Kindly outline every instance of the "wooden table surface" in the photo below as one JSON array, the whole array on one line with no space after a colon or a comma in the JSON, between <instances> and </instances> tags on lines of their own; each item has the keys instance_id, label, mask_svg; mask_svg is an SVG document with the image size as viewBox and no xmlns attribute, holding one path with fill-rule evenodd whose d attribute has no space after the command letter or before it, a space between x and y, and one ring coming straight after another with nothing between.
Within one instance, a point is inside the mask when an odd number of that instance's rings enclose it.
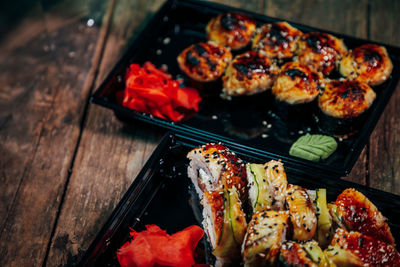
<instances>
[{"instance_id":1,"label":"wooden table surface","mask_svg":"<svg viewBox=\"0 0 400 267\"><path fill-rule=\"evenodd\" d=\"M163 2L162 0L67 0L49 1L8 1L0 9L0 185L0 266L55 266L76 264L155 148L166 131L152 126L137 122L127 126L117 120L111 111L90 103L88 99L131 42L132 38ZM350 35L400 46L400 2L396 0L351 0L339 1L317 0L219 0L219 2L264 14ZM400 90L398 87L349 177L345 179L400 195L400 120Z\"/></svg>"}]
</instances>

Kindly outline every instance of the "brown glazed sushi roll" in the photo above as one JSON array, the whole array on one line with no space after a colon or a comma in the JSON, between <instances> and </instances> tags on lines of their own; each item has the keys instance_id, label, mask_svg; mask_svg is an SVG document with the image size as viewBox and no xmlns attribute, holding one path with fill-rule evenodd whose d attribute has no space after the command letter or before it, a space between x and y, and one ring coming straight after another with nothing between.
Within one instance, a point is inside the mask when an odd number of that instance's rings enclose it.
<instances>
[{"instance_id":1,"label":"brown glazed sushi roll","mask_svg":"<svg viewBox=\"0 0 400 267\"><path fill-rule=\"evenodd\" d=\"M312 69L297 62L289 62L284 64L281 69L277 79L272 88L272 92L276 99L282 102L292 105L312 102L319 94L324 81L322 74Z\"/></svg>"},{"instance_id":2,"label":"brown glazed sushi roll","mask_svg":"<svg viewBox=\"0 0 400 267\"><path fill-rule=\"evenodd\" d=\"M270 89L275 79L277 68L275 64L267 57L255 51L249 51L236 57L229 65L222 79L223 83L222 98L228 98L232 96L247 95L252 95Z\"/></svg>"},{"instance_id":3,"label":"brown glazed sushi roll","mask_svg":"<svg viewBox=\"0 0 400 267\"><path fill-rule=\"evenodd\" d=\"M245 267L258 266L276 266L279 257L279 253L282 243L286 240L286 236L288 225L288 215L287 211L283 211L263 210L264 211L259 211L254 214L249 224L242 246L242 252L244 264Z\"/></svg>"},{"instance_id":4,"label":"brown glazed sushi roll","mask_svg":"<svg viewBox=\"0 0 400 267\"><path fill-rule=\"evenodd\" d=\"M342 40L335 37L329 34L325 33L315 32L303 34L298 43L297 57L296 60L302 64L310 66L316 70L321 72L325 75L329 75L334 69L337 63L347 51L347 49Z\"/></svg>"},{"instance_id":5,"label":"brown glazed sushi roll","mask_svg":"<svg viewBox=\"0 0 400 267\"><path fill-rule=\"evenodd\" d=\"M275 99L275 107L276 112L281 119L286 122L291 123L290 127L293 128L300 126L301 122L309 120L312 112L315 107L315 101L324 85L324 79L322 74L309 67L296 62L288 62L282 66L277 79L272 88L272 93Z\"/></svg>"},{"instance_id":6,"label":"brown glazed sushi roll","mask_svg":"<svg viewBox=\"0 0 400 267\"><path fill-rule=\"evenodd\" d=\"M180 69L188 76L193 79L197 81L204 82L209 82L214 81L220 77L224 72L229 63L232 59L232 55L230 51L226 48L221 45L216 44L212 43L197 43L190 46L185 49L178 55L177 59Z\"/></svg>"},{"instance_id":7,"label":"brown glazed sushi roll","mask_svg":"<svg viewBox=\"0 0 400 267\"><path fill-rule=\"evenodd\" d=\"M293 239L295 240L304 241L313 238L317 229L317 220L314 207L311 199L307 192L307 190L299 186L295 185L288 184L286 192L286 202L289 212L290 216L290 220L293 228Z\"/></svg>"},{"instance_id":8,"label":"brown glazed sushi roll","mask_svg":"<svg viewBox=\"0 0 400 267\"><path fill-rule=\"evenodd\" d=\"M389 266L400 266L400 255L395 246L384 242L378 239L376 239L374 235L365 235L359 232L353 231L349 232L343 229L338 228L332 240L331 244L325 252L329 259L336 265L333 266Z\"/></svg>"},{"instance_id":9,"label":"brown glazed sushi roll","mask_svg":"<svg viewBox=\"0 0 400 267\"><path fill-rule=\"evenodd\" d=\"M393 69L393 65L389 57L385 47L373 44L366 44L352 50L341 59L339 67L340 73L344 76L351 80L355 79L361 82L367 83L368 85L373 86L379 85L388 79Z\"/></svg>"},{"instance_id":10,"label":"brown glazed sushi roll","mask_svg":"<svg viewBox=\"0 0 400 267\"><path fill-rule=\"evenodd\" d=\"M375 239L381 240L389 244L395 245L395 240L384 217L374 204L364 195L356 190L349 187L340 194L334 204L330 204L330 211L335 222L343 228L349 231L357 231L365 235L374 236Z\"/></svg>"},{"instance_id":11,"label":"brown glazed sushi roll","mask_svg":"<svg viewBox=\"0 0 400 267\"><path fill-rule=\"evenodd\" d=\"M187 154L187 158L190 159L190 163L188 167L188 175L191 179L201 200L204 191L209 191L229 189L235 187L238 191L242 201L247 200L247 180L246 167L243 161L235 156L236 155L223 145L210 143L194 149Z\"/></svg>"},{"instance_id":12,"label":"brown glazed sushi roll","mask_svg":"<svg viewBox=\"0 0 400 267\"><path fill-rule=\"evenodd\" d=\"M283 244L280 253L280 262L282 266L286 266L319 267L335 267L315 240L311 240L306 242L302 242L288 241Z\"/></svg>"},{"instance_id":13,"label":"brown glazed sushi roll","mask_svg":"<svg viewBox=\"0 0 400 267\"><path fill-rule=\"evenodd\" d=\"M242 209L240 200L236 188L219 191L206 191L201 202L203 206L203 227L211 244L212 253L217 259L216 266L229 266L240 261L241 257L241 246L246 232L247 226L245 215Z\"/></svg>"},{"instance_id":14,"label":"brown glazed sushi roll","mask_svg":"<svg viewBox=\"0 0 400 267\"><path fill-rule=\"evenodd\" d=\"M356 81L341 81L335 80L326 84L324 92L318 99L318 105L320 110L318 122L319 126L322 130L335 135L348 135L357 132L364 122L366 115L366 111L370 108L376 97L376 95L372 88L366 84Z\"/></svg>"},{"instance_id":15,"label":"brown glazed sushi roll","mask_svg":"<svg viewBox=\"0 0 400 267\"><path fill-rule=\"evenodd\" d=\"M230 13L221 14L217 16L210 20L206 27L207 36L208 40L230 48L233 50L238 50L244 47L249 43L256 28L256 23L253 19L246 15L240 13L228 12Z\"/></svg>"},{"instance_id":16,"label":"brown glazed sushi roll","mask_svg":"<svg viewBox=\"0 0 400 267\"><path fill-rule=\"evenodd\" d=\"M257 32L253 40L252 45L253 50L259 51L270 58L285 59L292 58L297 47L297 42L303 33L286 22L277 22L275 23L268 23L262 26Z\"/></svg>"}]
</instances>

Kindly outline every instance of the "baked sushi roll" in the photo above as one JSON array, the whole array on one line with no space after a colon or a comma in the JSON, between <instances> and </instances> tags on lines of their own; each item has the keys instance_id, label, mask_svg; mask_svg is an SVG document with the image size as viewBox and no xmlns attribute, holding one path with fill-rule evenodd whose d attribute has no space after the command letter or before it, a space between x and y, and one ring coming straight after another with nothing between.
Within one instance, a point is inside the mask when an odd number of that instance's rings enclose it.
<instances>
[{"instance_id":1,"label":"baked sushi roll","mask_svg":"<svg viewBox=\"0 0 400 267\"><path fill-rule=\"evenodd\" d=\"M323 75L315 70L309 67L296 62L288 62L283 65L277 78L272 88L272 93L275 99L275 107L279 116L285 121L296 121L306 119L310 116L314 106L314 101L320 93L325 81Z\"/></svg>"},{"instance_id":2,"label":"baked sushi roll","mask_svg":"<svg viewBox=\"0 0 400 267\"><path fill-rule=\"evenodd\" d=\"M316 99L320 92L320 88L322 88L324 81L322 74L308 67L297 62L288 62L282 66L279 74L272 88L272 92L276 99L280 101L291 105L309 103Z\"/></svg>"},{"instance_id":3,"label":"baked sushi roll","mask_svg":"<svg viewBox=\"0 0 400 267\"><path fill-rule=\"evenodd\" d=\"M400 266L400 255L394 246L375 238L375 236L368 236L358 232L349 232L343 229L337 229L331 244L326 251L326 255L338 266Z\"/></svg>"},{"instance_id":4,"label":"baked sushi roll","mask_svg":"<svg viewBox=\"0 0 400 267\"><path fill-rule=\"evenodd\" d=\"M325 84L325 89L322 95L318 97L319 115L318 123L321 130L336 135L349 135L358 131L363 124L368 110L374 102L376 95L372 88L366 84L361 82L344 80L344 81L335 80Z\"/></svg>"},{"instance_id":5,"label":"baked sushi roll","mask_svg":"<svg viewBox=\"0 0 400 267\"><path fill-rule=\"evenodd\" d=\"M281 247L279 260L282 265L285 266L310 267L331 267L335 266L327 256L324 251L320 248L315 240L309 240L311 241L303 242L287 241Z\"/></svg>"},{"instance_id":6,"label":"baked sushi roll","mask_svg":"<svg viewBox=\"0 0 400 267\"><path fill-rule=\"evenodd\" d=\"M229 65L222 79L223 83L222 98L228 98L234 96L247 95L251 95L265 91L271 88L275 80L277 69L276 65L267 57L255 51L248 51L246 53L236 56Z\"/></svg>"},{"instance_id":7,"label":"baked sushi roll","mask_svg":"<svg viewBox=\"0 0 400 267\"><path fill-rule=\"evenodd\" d=\"M212 249L212 253L217 259L216 266L227 266L235 262L239 262L241 257L241 245L243 241L247 227L245 215L241 207L241 202L237 190L234 188L220 191L206 191L202 200L203 210L203 227L208 237Z\"/></svg>"},{"instance_id":8,"label":"baked sushi roll","mask_svg":"<svg viewBox=\"0 0 400 267\"><path fill-rule=\"evenodd\" d=\"M368 235L385 242L394 245L395 241L386 220L376 207L366 196L354 189L346 189L337 197L336 202L332 205L330 205L330 210L333 218L339 226L350 231L357 231L363 234Z\"/></svg>"},{"instance_id":9,"label":"baked sushi roll","mask_svg":"<svg viewBox=\"0 0 400 267\"><path fill-rule=\"evenodd\" d=\"M315 210L311 200L306 190L300 186L294 185L289 184L286 191L286 202L289 212L290 216L290 220L293 228L293 240L297 240L302 241L308 240L314 237L316 231L317 225L317 219L315 214Z\"/></svg>"},{"instance_id":10,"label":"baked sushi roll","mask_svg":"<svg viewBox=\"0 0 400 267\"><path fill-rule=\"evenodd\" d=\"M266 175L265 169L263 164L247 163L246 165L246 169L248 184L248 193L249 203L251 206L253 213L267 209L271 209L274 195L271 189L271 185Z\"/></svg>"},{"instance_id":11,"label":"baked sushi roll","mask_svg":"<svg viewBox=\"0 0 400 267\"><path fill-rule=\"evenodd\" d=\"M361 46L354 49L345 55L341 60L339 66L339 70L341 74L351 80L355 79L361 82L366 83L371 86L376 86L381 84L386 81L389 77L393 69L393 65L388 55L387 51L385 47L374 44L366 44Z\"/></svg>"},{"instance_id":12,"label":"baked sushi roll","mask_svg":"<svg viewBox=\"0 0 400 267\"><path fill-rule=\"evenodd\" d=\"M321 72L325 75L329 75L335 68L336 65L347 51L347 49L342 40L337 38L332 35L325 33L316 32L312 32L303 35L298 42L298 45L296 61L300 62L301 64L310 66L316 70Z\"/></svg>"},{"instance_id":13,"label":"baked sushi roll","mask_svg":"<svg viewBox=\"0 0 400 267\"><path fill-rule=\"evenodd\" d=\"M236 155L223 145L219 144L214 144L210 143L194 149L188 153L187 157L190 161L188 168L188 175L191 179L201 200L204 191L209 191L229 189L235 187L238 191L242 201L245 201L247 197L247 182L246 167L242 160L236 157Z\"/></svg>"},{"instance_id":14,"label":"baked sushi roll","mask_svg":"<svg viewBox=\"0 0 400 267\"><path fill-rule=\"evenodd\" d=\"M288 224L288 213L285 211L281 211L264 210L255 213L250 222L242 246L242 251L244 266L276 266L278 259L281 246L286 239L286 235Z\"/></svg>"},{"instance_id":15,"label":"baked sushi roll","mask_svg":"<svg viewBox=\"0 0 400 267\"><path fill-rule=\"evenodd\" d=\"M261 211L267 209L281 210L284 208L287 183L286 173L282 163L279 161L272 160L264 164L258 164L250 163L246 163L249 193L249 199L253 212Z\"/></svg>"},{"instance_id":16,"label":"baked sushi roll","mask_svg":"<svg viewBox=\"0 0 400 267\"><path fill-rule=\"evenodd\" d=\"M229 13L220 14L210 20L206 27L206 31L208 40L230 48L233 50L238 50L248 45L256 29L256 24L255 20L244 14L232 12L227 12Z\"/></svg>"},{"instance_id":17,"label":"baked sushi roll","mask_svg":"<svg viewBox=\"0 0 400 267\"><path fill-rule=\"evenodd\" d=\"M298 41L302 35L301 31L293 27L287 22L276 22L274 23L267 23L257 30L252 43L252 49L260 52L270 58L279 59L287 59L292 58L296 50Z\"/></svg>"},{"instance_id":18,"label":"baked sushi roll","mask_svg":"<svg viewBox=\"0 0 400 267\"><path fill-rule=\"evenodd\" d=\"M221 77L229 63L232 59L232 55L230 51L226 48L224 46L213 43L201 43L201 42L192 45L186 48L178 55L177 60L178 64L180 68L185 74L191 78L196 81L203 82L209 82L214 81Z\"/></svg>"},{"instance_id":19,"label":"baked sushi roll","mask_svg":"<svg viewBox=\"0 0 400 267\"><path fill-rule=\"evenodd\" d=\"M285 200L287 184L287 178L286 173L284 169L283 163L279 161L272 160L264 164L265 173L268 180L270 184L271 191L273 195L272 208L276 210L280 210L284 209L285 205Z\"/></svg>"}]
</instances>

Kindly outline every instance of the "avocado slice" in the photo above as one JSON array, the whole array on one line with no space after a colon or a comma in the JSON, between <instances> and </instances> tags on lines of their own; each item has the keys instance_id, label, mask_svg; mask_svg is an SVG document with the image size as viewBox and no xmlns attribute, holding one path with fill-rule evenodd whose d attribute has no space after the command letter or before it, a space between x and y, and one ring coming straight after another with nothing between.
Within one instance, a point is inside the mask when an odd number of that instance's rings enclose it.
<instances>
[{"instance_id":1,"label":"avocado slice","mask_svg":"<svg viewBox=\"0 0 400 267\"><path fill-rule=\"evenodd\" d=\"M255 182L251 186L250 190L251 197L250 195L251 202L253 208L253 212L264 210L272 205L272 198L271 194L269 190L269 183L265 173L264 164L259 164L252 163L247 165L248 175L252 175L249 180Z\"/></svg>"},{"instance_id":2,"label":"avocado slice","mask_svg":"<svg viewBox=\"0 0 400 267\"><path fill-rule=\"evenodd\" d=\"M229 219L231 226L232 233L235 240L240 247L242 243L246 232L247 226L246 220L245 218L245 214L242 209L241 204L241 200L240 202L238 191L234 188L227 190L228 194L229 210Z\"/></svg>"},{"instance_id":3,"label":"avocado slice","mask_svg":"<svg viewBox=\"0 0 400 267\"><path fill-rule=\"evenodd\" d=\"M332 220L329 214L329 211L327 206L326 195L326 188L316 189L316 204L317 226L316 239L321 247L326 248L330 243L330 241L333 235L332 228Z\"/></svg>"},{"instance_id":4,"label":"avocado slice","mask_svg":"<svg viewBox=\"0 0 400 267\"><path fill-rule=\"evenodd\" d=\"M318 267L329 267L333 266L332 263L326 255L318 245L317 241L312 240L312 241L307 242L302 246L305 251L306 251L307 255L311 258L313 262L317 264Z\"/></svg>"},{"instance_id":5,"label":"avocado slice","mask_svg":"<svg viewBox=\"0 0 400 267\"><path fill-rule=\"evenodd\" d=\"M231 260L236 259L240 259L240 246L243 240L247 226L245 218L245 214L241 208L241 204L237 190L234 188L222 191L224 202L223 218L223 222L222 231L216 247L212 252L216 257L222 258L226 258Z\"/></svg>"}]
</instances>

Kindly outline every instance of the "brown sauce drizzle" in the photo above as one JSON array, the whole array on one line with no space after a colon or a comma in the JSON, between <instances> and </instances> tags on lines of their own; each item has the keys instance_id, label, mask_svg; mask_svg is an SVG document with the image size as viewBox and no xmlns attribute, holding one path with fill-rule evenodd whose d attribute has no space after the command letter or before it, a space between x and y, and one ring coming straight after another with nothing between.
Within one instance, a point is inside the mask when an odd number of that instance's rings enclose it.
<instances>
[{"instance_id":1,"label":"brown sauce drizzle","mask_svg":"<svg viewBox=\"0 0 400 267\"><path fill-rule=\"evenodd\" d=\"M284 72L284 74L288 76L293 80L295 80L297 76L298 77L304 80L308 80L308 76L305 73L298 69L292 68L294 69L289 69Z\"/></svg>"},{"instance_id":2,"label":"brown sauce drizzle","mask_svg":"<svg viewBox=\"0 0 400 267\"><path fill-rule=\"evenodd\" d=\"M316 32L317 33L309 33L306 38L307 45L314 51L318 53L322 53L320 52L325 48L329 48L327 47L334 49L334 41L330 39L328 35L324 33L320 33Z\"/></svg>"},{"instance_id":3,"label":"brown sauce drizzle","mask_svg":"<svg viewBox=\"0 0 400 267\"><path fill-rule=\"evenodd\" d=\"M196 52L197 52L199 56L205 56L207 54L207 50L201 45L196 43L195 45L194 43L194 48Z\"/></svg>"},{"instance_id":4,"label":"brown sauce drizzle","mask_svg":"<svg viewBox=\"0 0 400 267\"><path fill-rule=\"evenodd\" d=\"M381 55L375 46L364 46L362 47L353 51L354 55L354 57L363 60L368 63L369 71L373 68L377 68L381 66L383 62L383 59Z\"/></svg>"},{"instance_id":5,"label":"brown sauce drizzle","mask_svg":"<svg viewBox=\"0 0 400 267\"><path fill-rule=\"evenodd\" d=\"M270 36L269 41L271 45L277 45L283 47L287 47L289 42L289 37L288 30L284 26L274 23L275 24L271 24L271 27L269 31ZM287 33L285 34L282 33Z\"/></svg>"},{"instance_id":6,"label":"brown sauce drizzle","mask_svg":"<svg viewBox=\"0 0 400 267\"><path fill-rule=\"evenodd\" d=\"M227 31L231 31L240 30L238 29L246 30L246 26L241 22L246 19L246 17L242 15L233 13L227 13L223 15L222 16L220 22L223 29L224 29Z\"/></svg>"},{"instance_id":7,"label":"brown sauce drizzle","mask_svg":"<svg viewBox=\"0 0 400 267\"><path fill-rule=\"evenodd\" d=\"M233 63L234 68L238 71L239 76L239 80L243 79L245 75L248 79L251 79L251 75L254 73L269 73L270 71L270 66L265 64L265 60L261 57L259 57L257 52L251 51L245 55L238 58L237 59L235 63ZM250 56L245 56L248 55Z\"/></svg>"},{"instance_id":8,"label":"brown sauce drizzle","mask_svg":"<svg viewBox=\"0 0 400 267\"><path fill-rule=\"evenodd\" d=\"M360 103L365 100L364 99L365 90L360 87L358 83L359 82L354 82L350 81L346 82L335 81L331 84L335 87L335 91L333 92L335 99L339 97L346 99L349 101L355 101Z\"/></svg>"},{"instance_id":9,"label":"brown sauce drizzle","mask_svg":"<svg viewBox=\"0 0 400 267\"><path fill-rule=\"evenodd\" d=\"M192 67L198 65L200 62L200 60L194 56L193 55L192 51L187 51L186 56L186 61L185 59L186 64Z\"/></svg>"}]
</instances>

